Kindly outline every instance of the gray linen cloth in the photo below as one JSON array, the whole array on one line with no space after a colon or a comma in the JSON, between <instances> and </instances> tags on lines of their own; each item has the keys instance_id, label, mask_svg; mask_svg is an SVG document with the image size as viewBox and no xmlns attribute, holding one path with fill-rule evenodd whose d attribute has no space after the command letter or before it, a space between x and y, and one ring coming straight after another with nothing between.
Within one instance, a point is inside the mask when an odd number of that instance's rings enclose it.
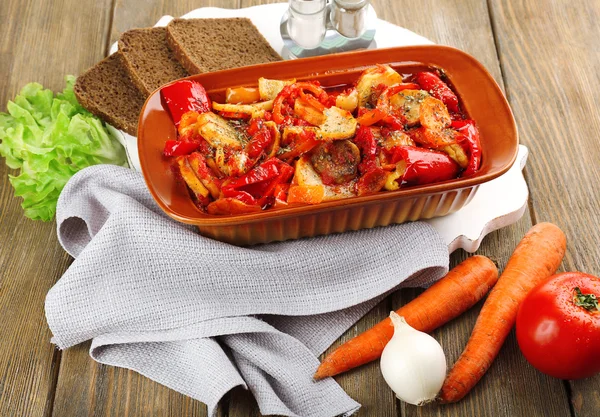
<instances>
[{"instance_id":1,"label":"gray linen cloth","mask_svg":"<svg viewBox=\"0 0 600 417\"><path fill-rule=\"evenodd\" d=\"M91 339L90 356L98 362L131 369L158 382L207 404L211 415L215 414L218 401L233 387L242 386L252 391L263 414L322 417L353 414L360 405L348 396L332 378L316 382L311 378L319 363L317 356L388 293L401 286L425 286L440 278L448 269L448 249L435 230L425 223L415 223L308 239L241 248L202 237L192 228L169 219L153 201L140 174L124 168L102 165L84 169L70 180L60 197L57 211L58 237L64 249L76 259L47 295L45 309L54 342L61 350Z\"/></svg>"}]
</instances>

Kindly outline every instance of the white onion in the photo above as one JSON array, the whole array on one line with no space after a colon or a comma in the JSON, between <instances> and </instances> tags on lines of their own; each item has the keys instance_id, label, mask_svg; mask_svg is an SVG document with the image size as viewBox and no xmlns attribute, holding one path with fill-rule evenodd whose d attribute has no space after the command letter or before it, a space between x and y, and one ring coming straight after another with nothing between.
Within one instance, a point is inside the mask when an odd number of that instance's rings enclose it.
<instances>
[{"instance_id":1,"label":"white onion","mask_svg":"<svg viewBox=\"0 0 600 417\"><path fill-rule=\"evenodd\" d=\"M383 350L380 363L381 371L386 382L395 393L399 399L414 405L423 405L435 399L443 384L446 374L446 359L442 347L434 338L427 334L416 330L407 323L404 318L392 311L390 317L394 326L394 335Z\"/></svg>"}]
</instances>

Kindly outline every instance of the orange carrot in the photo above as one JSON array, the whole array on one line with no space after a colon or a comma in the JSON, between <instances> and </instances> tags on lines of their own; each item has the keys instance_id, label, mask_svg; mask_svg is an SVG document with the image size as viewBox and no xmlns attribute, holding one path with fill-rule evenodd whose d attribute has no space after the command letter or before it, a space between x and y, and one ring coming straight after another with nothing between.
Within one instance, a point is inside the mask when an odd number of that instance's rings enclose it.
<instances>
[{"instance_id":1,"label":"orange carrot","mask_svg":"<svg viewBox=\"0 0 600 417\"><path fill-rule=\"evenodd\" d=\"M508 262L504 271L484 304L465 349L445 380L439 396L441 401L447 403L459 401L469 392L486 372L499 352L504 341L515 323L518 307L530 290L544 279L554 274L561 263L566 250L566 237L558 227L550 223L539 223L530 229L515 250Z\"/></svg>"},{"instance_id":2,"label":"orange carrot","mask_svg":"<svg viewBox=\"0 0 600 417\"><path fill-rule=\"evenodd\" d=\"M447 275L416 298L395 312L404 317L409 325L418 330L425 332L430 332L458 316L478 302L490 289L496 282L498 278L498 270L491 260L483 256L476 255L465 260L450 271ZM379 358L387 342L392 338L394 330L390 319L387 318L372 328L357 336L336 349L324 359L314 375L314 379L320 379L341 373Z\"/></svg>"}]
</instances>

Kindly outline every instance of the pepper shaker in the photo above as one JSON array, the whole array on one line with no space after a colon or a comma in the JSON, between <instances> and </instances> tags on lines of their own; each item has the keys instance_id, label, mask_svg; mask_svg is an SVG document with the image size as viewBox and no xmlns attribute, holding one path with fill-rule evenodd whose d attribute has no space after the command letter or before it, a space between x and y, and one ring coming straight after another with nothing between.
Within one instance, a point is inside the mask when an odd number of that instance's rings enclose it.
<instances>
[{"instance_id":1,"label":"pepper shaker","mask_svg":"<svg viewBox=\"0 0 600 417\"><path fill-rule=\"evenodd\" d=\"M289 8L283 16L280 25L280 30L284 46L283 54L284 58L300 58L375 47L374 38L376 31L377 16L369 0L306 0L289 0Z\"/></svg>"}]
</instances>

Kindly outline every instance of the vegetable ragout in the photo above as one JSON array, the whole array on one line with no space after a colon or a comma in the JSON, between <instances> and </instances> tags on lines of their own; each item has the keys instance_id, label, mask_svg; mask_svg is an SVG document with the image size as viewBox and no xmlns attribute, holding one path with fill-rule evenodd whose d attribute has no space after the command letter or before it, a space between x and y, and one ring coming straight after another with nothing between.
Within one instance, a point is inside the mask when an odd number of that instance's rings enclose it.
<instances>
[{"instance_id":1,"label":"vegetable ragout","mask_svg":"<svg viewBox=\"0 0 600 417\"><path fill-rule=\"evenodd\" d=\"M300 204L316 204L326 201L439 182L472 175L479 169L481 162L479 132L474 121L468 119L462 110L458 98L436 69L402 76L388 65L377 65L362 72L355 84L329 88L321 86L318 81L275 80L260 78L256 88L242 87L226 89L225 103L212 102L201 83L184 79L161 89L161 98L177 127L178 139L165 142L164 155L173 159L174 170L186 184L198 208L210 214L223 215L257 212L269 208Z\"/></svg>"}]
</instances>

